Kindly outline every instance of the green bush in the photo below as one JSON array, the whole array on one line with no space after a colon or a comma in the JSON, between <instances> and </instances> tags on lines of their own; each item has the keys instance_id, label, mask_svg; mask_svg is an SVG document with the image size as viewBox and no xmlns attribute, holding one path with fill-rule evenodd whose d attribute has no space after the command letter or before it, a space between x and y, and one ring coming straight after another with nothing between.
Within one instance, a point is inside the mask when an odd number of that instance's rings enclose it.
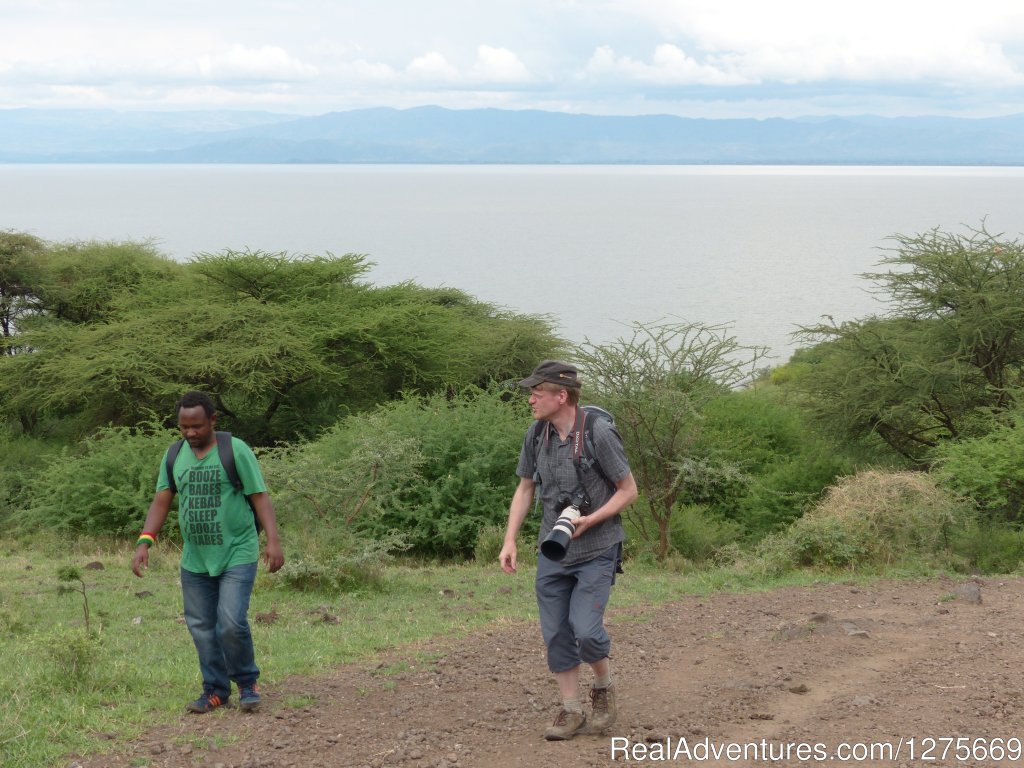
<instances>
[{"instance_id":1,"label":"green bush","mask_svg":"<svg viewBox=\"0 0 1024 768\"><path fill-rule=\"evenodd\" d=\"M672 548L676 553L693 562L700 563L712 561L717 562L723 553L738 541L742 536L741 526L733 521L723 519L696 505L685 505L673 514L670 532Z\"/></svg>"},{"instance_id":2,"label":"green bush","mask_svg":"<svg viewBox=\"0 0 1024 768\"><path fill-rule=\"evenodd\" d=\"M1024 533L1018 525L997 521L982 519L976 524L970 526L955 537L954 544L955 551L964 558L972 571L982 573L1009 573L1019 570L1024 564Z\"/></svg>"},{"instance_id":3,"label":"green bush","mask_svg":"<svg viewBox=\"0 0 1024 768\"><path fill-rule=\"evenodd\" d=\"M60 627L54 630L40 641L51 664L47 670L50 683L66 691L76 691L88 686L97 677L98 667L102 660L102 645L98 634L79 628Z\"/></svg>"},{"instance_id":4,"label":"green bush","mask_svg":"<svg viewBox=\"0 0 1024 768\"><path fill-rule=\"evenodd\" d=\"M380 539L362 539L334 537L331 544L288 557L278 576L287 586L300 591L317 591L330 593L359 591L378 588L382 582L386 567L394 558L394 553L407 548L400 534L391 534Z\"/></svg>"},{"instance_id":5,"label":"green bush","mask_svg":"<svg viewBox=\"0 0 1024 768\"><path fill-rule=\"evenodd\" d=\"M313 527L350 532L384 508L401 502L406 485L417 476L425 460L415 439L393 429L384 410L343 420L316 441L284 445L277 448L260 451L260 463L283 528L293 528L300 531Z\"/></svg>"},{"instance_id":6,"label":"green bush","mask_svg":"<svg viewBox=\"0 0 1024 768\"><path fill-rule=\"evenodd\" d=\"M316 441L270 453L265 469L272 491L280 500L283 520L294 513L297 520L311 520L320 525L348 530L370 540L385 538L397 530L416 555L448 557L472 555L482 527L505 524L509 502L516 484L515 467L529 419L522 400L507 401L507 390L470 388L451 395L409 396L371 412L348 417ZM538 522L532 519L523 536L535 535Z\"/></svg>"},{"instance_id":7,"label":"green bush","mask_svg":"<svg viewBox=\"0 0 1024 768\"><path fill-rule=\"evenodd\" d=\"M746 477L746 483L732 485L725 494L709 501L713 513L739 521L748 535L758 536L782 529L801 516L808 506L818 500L835 478L852 470L852 463L810 424L805 413L782 400L779 393L770 387L730 392L709 402L705 409L705 422L702 439L707 452L741 468Z\"/></svg>"},{"instance_id":8,"label":"green bush","mask_svg":"<svg viewBox=\"0 0 1024 768\"><path fill-rule=\"evenodd\" d=\"M45 466L49 458L60 451L59 446L52 441L18 434L13 428L0 426L0 466L4 467L0 474L0 528L9 526L12 513L21 506L23 496L33 482L32 478Z\"/></svg>"},{"instance_id":9,"label":"green bush","mask_svg":"<svg viewBox=\"0 0 1024 768\"><path fill-rule=\"evenodd\" d=\"M792 457L781 457L762 474L753 477L746 494L738 502L736 515L748 533L758 534L780 530L797 519L819 499L836 477L849 469L849 465L840 457L826 453L816 454L807 453Z\"/></svg>"},{"instance_id":10,"label":"green bush","mask_svg":"<svg viewBox=\"0 0 1024 768\"><path fill-rule=\"evenodd\" d=\"M935 475L943 485L955 492L973 499L982 513L988 517L1004 520L1021 521L1024 504L1024 412L1017 411L1010 415L1008 421L998 425L987 435L973 439L942 445L935 453L936 460Z\"/></svg>"},{"instance_id":11,"label":"green bush","mask_svg":"<svg viewBox=\"0 0 1024 768\"><path fill-rule=\"evenodd\" d=\"M478 532L473 552L474 560L479 563L496 563L504 543L505 526L495 524L482 527ZM519 546L517 542L517 555Z\"/></svg>"},{"instance_id":12,"label":"green bush","mask_svg":"<svg viewBox=\"0 0 1024 768\"><path fill-rule=\"evenodd\" d=\"M782 540L784 551L792 566L797 567L811 567L816 566L832 569L853 568L869 559L870 551L863 529L858 526L851 526L836 518L823 517L811 519L794 526Z\"/></svg>"},{"instance_id":13,"label":"green bush","mask_svg":"<svg viewBox=\"0 0 1024 768\"><path fill-rule=\"evenodd\" d=\"M110 427L101 429L74 448L68 448L50 457L43 469L33 473L22 494L24 506L10 514L12 524L22 532L45 529L62 532L77 532L91 535L114 534L137 534L153 496L159 463L165 449L179 436L174 432L146 425L142 428Z\"/></svg>"}]
</instances>

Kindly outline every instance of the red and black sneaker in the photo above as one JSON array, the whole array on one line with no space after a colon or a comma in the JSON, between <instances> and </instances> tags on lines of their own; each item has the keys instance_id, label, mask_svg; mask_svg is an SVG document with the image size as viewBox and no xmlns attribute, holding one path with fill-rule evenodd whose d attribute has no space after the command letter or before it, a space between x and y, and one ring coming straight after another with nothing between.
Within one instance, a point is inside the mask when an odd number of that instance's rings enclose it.
<instances>
[{"instance_id":1,"label":"red and black sneaker","mask_svg":"<svg viewBox=\"0 0 1024 768\"><path fill-rule=\"evenodd\" d=\"M228 697L221 698L218 694L208 692L204 692L199 698L188 703L186 707L189 712L201 714L206 713L227 704Z\"/></svg>"}]
</instances>

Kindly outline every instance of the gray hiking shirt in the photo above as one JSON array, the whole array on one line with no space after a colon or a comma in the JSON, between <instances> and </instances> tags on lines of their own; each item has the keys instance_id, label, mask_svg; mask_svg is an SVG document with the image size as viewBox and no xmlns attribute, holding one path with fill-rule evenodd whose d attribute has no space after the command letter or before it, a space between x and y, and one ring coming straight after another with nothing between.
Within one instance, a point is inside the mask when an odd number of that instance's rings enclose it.
<instances>
[{"instance_id":1,"label":"gray hiking shirt","mask_svg":"<svg viewBox=\"0 0 1024 768\"><path fill-rule=\"evenodd\" d=\"M564 441L560 440L557 430L545 422L539 422L527 432L521 451L516 473L521 478L533 479L537 469L540 476L539 492L543 513L538 544L548 535L558 517L557 506L560 497L571 496L579 483L573 460L574 431L570 432ZM591 433L595 456L605 475L614 483L628 476L630 470L621 439L616 430L604 419L588 418L587 426ZM579 538L571 541L562 565L567 566L590 560L625 539L620 514L587 531ZM595 468L582 469L584 485L592 501L591 508L597 510L616 492ZM539 429L540 438L536 457L533 437L535 429Z\"/></svg>"}]
</instances>

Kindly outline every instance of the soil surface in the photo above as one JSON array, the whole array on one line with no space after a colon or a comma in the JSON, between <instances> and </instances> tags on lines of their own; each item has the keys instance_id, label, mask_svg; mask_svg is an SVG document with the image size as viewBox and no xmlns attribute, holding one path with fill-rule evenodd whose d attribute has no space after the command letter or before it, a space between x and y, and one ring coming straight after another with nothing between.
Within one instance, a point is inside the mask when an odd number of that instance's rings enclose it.
<instances>
[{"instance_id":1,"label":"soil surface","mask_svg":"<svg viewBox=\"0 0 1024 768\"><path fill-rule=\"evenodd\" d=\"M686 765L1024 766L1020 742L1024 735L1024 642L1020 630L1024 606L1024 580L1010 577L785 588L763 593L689 598L655 608L615 610L614 601L607 615L619 712L618 721L607 734L580 736L565 742L546 742L541 735L558 710L557 687L547 671L537 624L521 623L492 628L456 642L444 640L408 649L376 663L340 667L324 677L295 679L265 689L262 710L249 715L233 708L202 716L188 715L131 743L112 745L117 754L66 761L65 766L116 768L145 765L162 768L315 768L480 768Z\"/></svg>"}]
</instances>

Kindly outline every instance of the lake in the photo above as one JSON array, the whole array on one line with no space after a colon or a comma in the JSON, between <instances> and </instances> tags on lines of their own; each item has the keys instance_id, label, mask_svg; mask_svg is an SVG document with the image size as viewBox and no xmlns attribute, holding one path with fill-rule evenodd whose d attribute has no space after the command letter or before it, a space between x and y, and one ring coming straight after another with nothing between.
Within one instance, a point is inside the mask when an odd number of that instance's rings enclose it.
<instances>
[{"instance_id":1,"label":"lake","mask_svg":"<svg viewBox=\"0 0 1024 768\"><path fill-rule=\"evenodd\" d=\"M892 233L914 234L936 227L961 231L986 219L989 231L1017 238L1024 227L1024 168L661 166L464 166L4 165L0 167L0 228L26 231L51 241L79 239L150 240L163 252L183 261L195 253L245 248L296 253L363 253L375 264L368 279L379 285L411 280L427 286L452 286L512 311L549 314L567 339L605 343L627 333L630 322L668 318L728 325L741 344L770 346L778 365L796 348L790 333L829 314L838 322L884 310L859 274L874 269Z\"/></svg>"}]
</instances>

